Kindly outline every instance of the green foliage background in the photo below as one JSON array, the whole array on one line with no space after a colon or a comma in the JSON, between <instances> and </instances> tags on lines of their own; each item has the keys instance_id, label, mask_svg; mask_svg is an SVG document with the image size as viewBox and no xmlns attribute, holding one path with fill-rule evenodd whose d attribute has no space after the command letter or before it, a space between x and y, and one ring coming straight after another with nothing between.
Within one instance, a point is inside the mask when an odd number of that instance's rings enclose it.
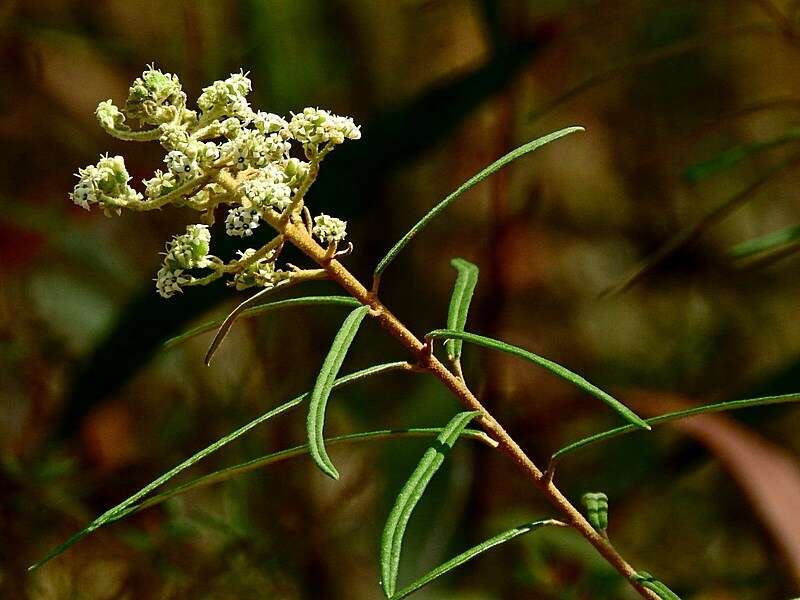
<instances>
[{"instance_id":1,"label":"green foliage background","mask_svg":"<svg viewBox=\"0 0 800 600\"><path fill-rule=\"evenodd\" d=\"M157 297L152 282L164 241L192 217L172 210L110 219L71 206L72 173L104 152L123 153L137 182L161 165L154 146L125 144L107 137L93 121L99 100L124 98L128 84L149 61L180 76L191 99L203 86L242 67L252 73L255 106L282 114L311 104L354 116L364 138L335 151L308 199L317 208L347 219L356 250L346 263L366 283L377 260L425 211L485 165L528 140L577 122L587 129L523 158L472 190L412 243L382 278L384 300L418 333L446 326L454 256L464 256L482 269L466 329L515 343L572 368L649 417L648 399L674 392L693 404L800 390L800 285L797 234L778 234L779 246L742 243L800 224L797 171L800 45L794 1L385 0L93 1L31 0L0 5L0 594L4 598L379 598L377 545L386 514L429 441L389 441L330 448L342 481L327 480L308 459L297 459L184 495L104 529L32 575L24 569L53 545L196 450L310 387L346 311L339 307L306 307L238 322L210 369L202 361L210 333L164 351L164 340L229 310L241 297L221 285L191 290L169 302ZM634 434L564 459L558 481L575 502L586 491L606 491L610 500L610 534L626 558L665 581L685 599L784 600L797 594L797 571L738 484L727 456L666 425L654 434ZM399 584L499 531L552 514L507 461L480 444L458 444L416 508L405 537ZM575 600L630 598L616 576L584 541L569 531L545 528L488 552L419 594L418 598ZM571 440L620 423L606 407L538 369L466 344L461 357L469 383L538 462ZM442 426L459 408L433 379L397 373L333 392L325 432L336 435L381 428ZM300 411L269 423L192 469L195 476L302 442L306 420ZM787 405L740 412L730 417L797 460L800 409ZM406 357L383 332L365 322L341 372ZM781 506L787 528L800 520L800 499L788 497ZM667 244L643 277L629 275ZM312 284L302 293L337 293L330 285ZM626 280L636 284L612 296L603 292Z\"/></svg>"}]
</instances>

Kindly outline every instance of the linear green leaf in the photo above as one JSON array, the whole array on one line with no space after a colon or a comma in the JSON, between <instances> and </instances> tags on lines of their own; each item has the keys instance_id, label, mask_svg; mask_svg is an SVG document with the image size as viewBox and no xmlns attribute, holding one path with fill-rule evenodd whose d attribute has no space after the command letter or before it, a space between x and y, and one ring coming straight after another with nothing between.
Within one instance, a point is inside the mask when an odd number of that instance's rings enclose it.
<instances>
[{"instance_id":1,"label":"linear green leaf","mask_svg":"<svg viewBox=\"0 0 800 600\"><path fill-rule=\"evenodd\" d=\"M480 554L496 546L511 540L521 535L532 532L544 526L564 526L563 522L553 519L546 519L524 524L501 533L465 551L433 569L412 583L391 596L391 600L399 600L410 595L436 579Z\"/></svg>"},{"instance_id":2,"label":"linear green leaf","mask_svg":"<svg viewBox=\"0 0 800 600\"><path fill-rule=\"evenodd\" d=\"M800 243L800 225L790 227L759 237L738 244L731 249L730 255L738 259L746 258L754 255L772 251L783 247Z\"/></svg>"},{"instance_id":3,"label":"linear green leaf","mask_svg":"<svg viewBox=\"0 0 800 600\"><path fill-rule=\"evenodd\" d=\"M644 587L654 592L662 600L681 600L680 597L671 590L662 582L656 579L649 573L645 571L640 571L634 578Z\"/></svg>"},{"instance_id":4,"label":"linear green leaf","mask_svg":"<svg viewBox=\"0 0 800 600\"><path fill-rule=\"evenodd\" d=\"M388 599L394 596L404 533L408 522L416 505L424 493L430 481L443 462L445 455L452 447L469 422L477 415L477 411L459 413L454 416L437 437L436 442L426 450L414 471L404 485L397 497L384 527L381 542L380 558L381 568L381 584Z\"/></svg>"},{"instance_id":5,"label":"linear green leaf","mask_svg":"<svg viewBox=\"0 0 800 600\"><path fill-rule=\"evenodd\" d=\"M323 433L327 402L338 372L363 320L369 311L369 306L363 305L351 312L343 323L333 342L330 350L324 361L311 394L307 419L307 429L308 439L311 455L315 462L324 473L335 479L339 479L339 474L329 457L325 448Z\"/></svg>"},{"instance_id":6,"label":"linear green leaf","mask_svg":"<svg viewBox=\"0 0 800 600\"><path fill-rule=\"evenodd\" d=\"M257 316L277 310L299 306L334 305L354 307L359 306L359 301L347 296L306 296L265 303L245 310L238 317L245 318ZM222 325L224 318L213 321L209 321L179 335L171 338L164 343L165 348L171 348L199 335L216 329Z\"/></svg>"},{"instance_id":7,"label":"linear green leaf","mask_svg":"<svg viewBox=\"0 0 800 600\"><path fill-rule=\"evenodd\" d=\"M309 444L303 444L284 450L269 454L195 478L129 507L111 520L117 521L142 510L158 505L171 498L192 490L231 479L239 475L270 465L310 453ZM410 428L408 429L389 429L358 433L326 438L325 443L327 447L344 444L412 437L431 437L440 434L443 428ZM482 431L473 429L465 429L462 433L462 437L479 441L493 448L497 447L497 442Z\"/></svg>"},{"instance_id":8,"label":"linear green leaf","mask_svg":"<svg viewBox=\"0 0 800 600\"><path fill-rule=\"evenodd\" d=\"M627 421L643 429L651 429L647 422L618 400L577 374L559 364L516 346L491 338L467 332L439 329L428 333L425 338L434 339L440 338L449 339L460 339L481 346L505 352L524 359L542 367L602 401Z\"/></svg>"},{"instance_id":9,"label":"linear green leaf","mask_svg":"<svg viewBox=\"0 0 800 600\"><path fill-rule=\"evenodd\" d=\"M221 438L162 475L119 504L99 516L86 527L74 534L64 542L50 550L44 557L29 567L29 571L35 569L62 553L72 545L109 522L117 519L118 515L183 471L187 469L262 423L302 403L311 395L307 392L267 412L227 435ZM358 371L337 379L333 384L333 388L337 388L386 372L400 370L409 370L409 365L406 361L381 364Z\"/></svg>"},{"instance_id":10,"label":"linear green leaf","mask_svg":"<svg viewBox=\"0 0 800 600\"><path fill-rule=\"evenodd\" d=\"M457 277L454 285L449 307L447 326L449 330L463 331L465 326L472 297L477 283L479 271L475 264L460 258L453 258L450 263L457 271ZM445 341L445 346L450 360L456 360L460 359L463 341L454 339Z\"/></svg>"},{"instance_id":11,"label":"linear green leaf","mask_svg":"<svg viewBox=\"0 0 800 600\"><path fill-rule=\"evenodd\" d=\"M654 426L702 414L714 413L768 405L796 402L800 401L800 393L761 397L716 403L673 412L647 419L646 421L650 426ZM551 467L565 455L584 447L624 435L638 429L630 425L625 425L592 435L569 444L560 449L551 456Z\"/></svg>"},{"instance_id":12,"label":"linear green leaf","mask_svg":"<svg viewBox=\"0 0 800 600\"><path fill-rule=\"evenodd\" d=\"M462 194L514 160L555 140L575 132L584 131L584 127L572 126L549 134L529 142L519 147L502 157L479 172L464 183L440 202L417 222L388 252L380 261L374 272L376 278L380 276L397 255L407 246L409 242L437 216Z\"/></svg>"},{"instance_id":13,"label":"linear green leaf","mask_svg":"<svg viewBox=\"0 0 800 600\"><path fill-rule=\"evenodd\" d=\"M697 183L735 166L750 156L800 139L800 128L793 128L781 135L768 140L751 142L728 148L710 159L691 165L684 170L684 179L692 183Z\"/></svg>"}]
</instances>

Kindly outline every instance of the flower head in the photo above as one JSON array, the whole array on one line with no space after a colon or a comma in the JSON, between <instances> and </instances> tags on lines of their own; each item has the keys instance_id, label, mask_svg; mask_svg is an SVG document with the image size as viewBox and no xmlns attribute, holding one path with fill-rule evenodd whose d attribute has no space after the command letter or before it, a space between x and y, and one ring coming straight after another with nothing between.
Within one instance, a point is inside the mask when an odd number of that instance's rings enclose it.
<instances>
[{"instance_id":1,"label":"flower head","mask_svg":"<svg viewBox=\"0 0 800 600\"><path fill-rule=\"evenodd\" d=\"M227 235L237 237L247 237L252 235L253 230L259 226L260 215L257 210L241 207L237 207L230 210L225 221Z\"/></svg>"},{"instance_id":2,"label":"flower head","mask_svg":"<svg viewBox=\"0 0 800 600\"><path fill-rule=\"evenodd\" d=\"M311 233L322 242L328 244L341 242L346 236L346 222L337 218L322 214L314 218L314 225Z\"/></svg>"},{"instance_id":3,"label":"flower head","mask_svg":"<svg viewBox=\"0 0 800 600\"><path fill-rule=\"evenodd\" d=\"M187 226L186 233L176 236L167 244L164 262L164 268L170 270L200 268L207 267L210 263L209 254L211 235L206 225L197 224Z\"/></svg>"}]
</instances>

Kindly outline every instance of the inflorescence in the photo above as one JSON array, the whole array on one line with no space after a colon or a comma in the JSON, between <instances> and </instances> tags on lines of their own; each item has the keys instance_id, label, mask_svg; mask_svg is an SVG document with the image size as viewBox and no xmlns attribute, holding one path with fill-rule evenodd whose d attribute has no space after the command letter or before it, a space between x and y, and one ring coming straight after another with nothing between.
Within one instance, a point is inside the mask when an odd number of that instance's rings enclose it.
<instances>
[{"instance_id":1,"label":"inflorescence","mask_svg":"<svg viewBox=\"0 0 800 600\"><path fill-rule=\"evenodd\" d=\"M158 141L166 152L164 158L165 170L156 170L152 178L143 180L144 194L130 186L131 179L122 156L102 156L98 163L79 170L78 182L70 196L73 202L87 210L96 204L108 217L124 209L139 211L158 209L169 204L188 207L201 213L202 224L189 225L184 233L167 242L163 263L156 276L156 291L167 299L187 286L207 284L227 274L232 277L228 284L242 290L253 286L268 288L290 281L301 272L296 267L285 272L275 265L283 246L281 230L289 222L303 224L332 254L346 235L346 222L322 213L312 220L303 198L316 178L321 160L339 143L360 138L361 132L351 119L316 108L306 108L287 119L271 113L252 110L247 98L252 82L242 71L204 88L197 100L197 110L188 109L186 96L177 77L151 67L132 83L123 109L118 108L110 99L100 103L95 111L99 123L111 136L128 141ZM277 237L259 249L249 247L228 263L210 253L211 237L210 228L220 207L225 211L225 233L230 236L249 238L264 222L277 230ZM291 155L297 147L302 148L302 159Z\"/></svg>"}]
</instances>

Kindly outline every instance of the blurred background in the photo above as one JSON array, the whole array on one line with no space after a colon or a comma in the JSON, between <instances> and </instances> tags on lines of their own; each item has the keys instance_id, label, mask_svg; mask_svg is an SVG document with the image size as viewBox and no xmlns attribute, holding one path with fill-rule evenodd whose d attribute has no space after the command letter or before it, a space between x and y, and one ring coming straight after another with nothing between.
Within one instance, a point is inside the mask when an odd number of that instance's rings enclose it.
<instances>
[{"instance_id":1,"label":"blurred background","mask_svg":"<svg viewBox=\"0 0 800 600\"><path fill-rule=\"evenodd\" d=\"M301 309L239 321L209 369L202 363L210 333L165 351L163 341L205 320L222 317L243 297L221 283L163 301L152 282L165 241L193 219L178 209L108 218L70 204L75 172L105 152L123 155L137 183L162 165L159 146L113 141L94 123L93 108L106 97L122 104L129 84L149 63L180 76L191 101L203 86L243 68L252 74L254 107L283 114L312 104L355 117L364 137L335 150L309 197L313 208L347 219L355 251L345 262L365 283L378 259L426 210L473 173L523 142L572 124L587 128L521 159L463 197L413 243L385 273L382 298L418 334L444 325L454 274L448 260L461 255L482 268L467 329L513 342L566 365L650 416L685 405L800 391L800 231L800 172L800 2L785 0L506 0L243 0L238 2L134 0L5 0L0 5L0 590L2 598L379 598L377 552L381 529L395 495L426 447L425 440L375 442L332 449L343 479L333 483L303 457L184 494L102 529L30 575L25 567L98 515L196 451L310 386L345 312L335 307ZM576 453L562 463L556 481L575 502L584 491L605 491L610 499L610 535L624 556L691 600L788 600L800 591L800 408L784 405L662 427ZM465 440L456 448L419 506L407 533L400 581L405 581L509 526L553 514L505 457ZM635 597L580 536L555 529L518 539L476 559L418 594L418 598L578 600ZM609 410L540 369L472 347L464 347L466 379L538 464L570 440L619 424ZM394 373L337 391L327 413L329 435L390 427L441 426L459 407L430 377ZM178 482L305 441L305 412L301 407L257 428L182 475ZM360 333L343 370L407 358L388 336L370 323ZM779 244L753 245L749 240L782 231ZM326 283L290 293L336 293Z\"/></svg>"}]
</instances>

